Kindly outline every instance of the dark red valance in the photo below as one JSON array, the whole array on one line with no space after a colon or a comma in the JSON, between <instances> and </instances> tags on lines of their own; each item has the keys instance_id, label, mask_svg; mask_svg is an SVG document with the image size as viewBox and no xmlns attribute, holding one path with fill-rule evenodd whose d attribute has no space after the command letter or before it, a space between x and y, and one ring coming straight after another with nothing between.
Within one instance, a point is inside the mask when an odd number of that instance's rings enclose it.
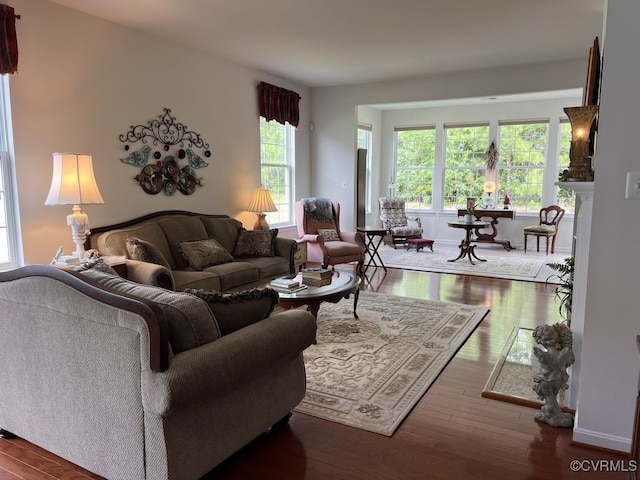
<instances>
[{"instance_id":1,"label":"dark red valance","mask_svg":"<svg viewBox=\"0 0 640 480\"><path fill-rule=\"evenodd\" d=\"M267 121L274 120L284 125L287 122L296 128L299 123L299 101L301 97L296 92L275 86L261 81L257 88L258 92L260 116L265 117Z\"/></svg>"},{"instance_id":2,"label":"dark red valance","mask_svg":"<svg viewBox=\"0 0 640 480\"><path fill-rule=\"evenodd\" d=\"M15 24L16 16L13 7L5 5L0 5L0 74L16 73L18 64L18 52L16 31Z\"/></svg>"}]
</instances>

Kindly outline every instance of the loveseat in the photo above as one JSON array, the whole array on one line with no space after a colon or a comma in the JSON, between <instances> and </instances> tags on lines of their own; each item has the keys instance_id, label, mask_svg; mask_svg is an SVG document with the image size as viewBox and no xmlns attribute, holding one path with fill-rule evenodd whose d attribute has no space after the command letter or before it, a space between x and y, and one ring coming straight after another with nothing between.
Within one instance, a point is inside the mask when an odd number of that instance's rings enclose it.
<instances>
[{"instance_id":1,"label":"loveseat","mask_svg":"<svg viewBox=\"0 0 640 480\"><path fill-rule=\"evenodd\" d=\"M176 292L131 282L114 275L92 269L79 273L52 266L29 266L0 274L0 390L0 428L5 436L10 432L109 480L164 479L198 479L251 440L284 419L305 395L305 376L302 351L314 341L316 328L312 314L300 309L271 313L278 295L272 290L253 291L251 300L217 304L223 297L245 295L203 292Z\"/></svg>"},{"instance_id":2,"label":"loveseat","mask_svg":"<svg viewBox=\"0 0 640 480\"><path fill-rule=\"evenodd\" d=\"M98 250L101 256L125 259L127 267L127 278L140 283L159 286L180 292L186 288L226 291L242 290L257 286L275 277L289 274L294 271L295 240L278 237L275 229L267 231L249 231L244 229L241 222L226 215L201 214L184 211L164 211L151 214L114 225L92 228L84 248Z\"/></svg>"}]
</instances>

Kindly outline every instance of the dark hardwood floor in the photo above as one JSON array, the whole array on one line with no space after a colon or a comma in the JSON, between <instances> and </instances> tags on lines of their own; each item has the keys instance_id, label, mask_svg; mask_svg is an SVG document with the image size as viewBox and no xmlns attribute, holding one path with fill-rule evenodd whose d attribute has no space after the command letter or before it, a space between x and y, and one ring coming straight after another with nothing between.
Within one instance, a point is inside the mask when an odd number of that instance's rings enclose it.
<instances>
[{"instance_id":1,"label":"dark hardwood floor","mask_svg":"<svg viewBox=\"0 0 640 480\"><path fill-rule=\"evenodd\" d=\"M536 423L533 419L534 409L480 397L482 390L514 326L531 327L560 320L552 286L538 283L389 269L386 274L380 269L369 269L363 288L374 292L490 307L491 311L397 430L391 438L300 414L294 413L288 424L260 437L207 475L206 479L309 480L468 479L530 480L539 479L631 479L629 472L571 472L571 460L628 462L628 456L572 444L572 431ZM100 478L74 466L23 440L0 440L0 480L27 479L39 480Z\"/></svg>"}]
</instances>

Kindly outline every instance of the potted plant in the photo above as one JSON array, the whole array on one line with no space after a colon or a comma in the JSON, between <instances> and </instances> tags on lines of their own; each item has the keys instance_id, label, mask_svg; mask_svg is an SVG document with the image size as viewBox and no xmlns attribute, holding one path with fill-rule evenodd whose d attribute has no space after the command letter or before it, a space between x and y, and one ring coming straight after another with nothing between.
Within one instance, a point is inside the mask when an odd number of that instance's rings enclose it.
<instances>
[{"instance_id":1,"label":"potted plant","mask_svg":"<svg viewBox=\"0 0 640 480\"><path fill-rule=\"evenodd\" d=\"M559 313L566 321L569 328L571 321L572 299L574 280L574 268L575 256L564 258L564 263L548 263L547 265L556 272L547 278L547 283L550 280L557 280L558 283L555 289L555 295L560 300L559 309Z\"/></svg>"}]
</instances>

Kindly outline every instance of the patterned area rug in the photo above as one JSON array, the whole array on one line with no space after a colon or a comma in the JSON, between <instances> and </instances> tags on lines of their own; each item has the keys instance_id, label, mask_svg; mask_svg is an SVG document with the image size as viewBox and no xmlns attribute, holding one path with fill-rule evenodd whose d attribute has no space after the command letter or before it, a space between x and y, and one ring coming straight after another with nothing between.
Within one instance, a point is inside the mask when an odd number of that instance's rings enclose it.
<instances>
[{"instance_id":1,"label":"patterned area rug","mask_svg":"<svg viewBox=\"0 0 640 480\"><path fill-rule=\"evenodd\" d=\"M352 300L344 300L336 304L323 303L319 310L317 342L304 352L307 380L307 393L295 411L358 428L390 436L430 386L488 312L486 308L379 294L363 291L360 296L357 308L359 320L354 319Z\"/></svg>"},{"instance_id":2,"label":"patterned area rug","mask_svg":"<svg viewBox=\"0 0 640 480\"><path fill-rule=\"evenodd\" d=\"M527 258L515 251L508 252L502 249L491 249L476 247L475 252L477 256L488 260L484 262L477 261L472 265L466 257L451 263L447 260L458 257L459 251L458 246L434 244L434 252L427 250L418 252L408 251L401 247L395 250L391 248L380 248L380 256L387 267L424 271L493 277L517 280L536 281L544 282L552 272L542 268L546 262L556 261L552 258L532 254Z\"/></svg>"}]
</instances>

